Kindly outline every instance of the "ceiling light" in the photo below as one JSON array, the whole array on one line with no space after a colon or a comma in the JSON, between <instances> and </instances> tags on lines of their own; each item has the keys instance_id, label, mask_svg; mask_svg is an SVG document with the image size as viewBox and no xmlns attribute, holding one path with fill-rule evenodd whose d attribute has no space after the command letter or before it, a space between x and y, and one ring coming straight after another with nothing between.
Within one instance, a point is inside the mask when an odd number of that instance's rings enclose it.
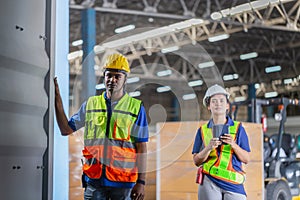
<instances>
[{"instance_id":1,"label":"ceiling light","mask_svg":"<svg viewBox=\"0 0 300 200\"><path fill-rule=\"evenodd\" d=\"M183 97L183 100L188 100L195 99L196 98L196 94L194 93L190 93L192 94L187 94L183 95L182 99Z\"/></svg>"},{"instance_id":2,"label":"ceiling light","mask_svg":"<svg viewBox=\"0 0 300 200\"><path fill-rule=\"evenodd\" d=\"M227 39L229 38L229 34L220 34L222 35L218 35L210 37L208 39L209 42L214 42L222 40Z\"/></svg>"},{"instance_id":3,"label":"ceiling light","mask_svg":"<svg viewBox=\"0 0 300 200\"><path fill-rule=\"evenodd\" d=\"M101 68L97 65L94 65L94 70L96 71L100 69Z\"/></svg>"},{"instance_id":4,"label":"ceiling light","mask_svg":"<svg viewBox=\"0 0 300 200\"><path fill-rule=\"evenodd\" d=\"M102 82L101 84L98 84L94 87L98 90L105 89L105 86Z\"/></svg>"},{"instance_id":5,"label":"ceiling light","mask_svg":"<svg viewBox=\"0 0 300 200\"><path fill-rule=\"evenodd\" d=\"M266 67L265 70L266 73L271 73L281 71L281 66L277 65L279 66L276 66Z\"/></svg>"},{"instance_id":6,"label":"ceiling light","mask_svg":"<svg viewBox=\"0 0 300 200\"><path fill-rule=\"evenodd\" d=\"M195 25L204 23L204 20L202 19L197 18L193 18L186 21L190 21L188 22L192 25Z\"/></svg>"},{"instance_id":7,"label":"ceiling light","mask_svg":"<svg viewBox=\"0 0 300 200\"><path fill-rule=\"evenodd\" d=\"M132 77L127 79L127 83L130 83L128 84L138 82L140 81L140 78L138 77Z\"/></svg>"},{"instance_id":8,"label":"ceiling light","mask_svg":"<svg viewBox=\"0 0 300 200\"><path fill-rule=\"evenodd\" d=\"M129 94L129 96L133 97L137 97L141 95L141 92L139 91L133 91L135 92L131 92L127 93Z\"/></svg>"},{"instance_id":9,"label":"ceiling light","mask_svg":"<svg viewBox=\"0 0 300 200\"><path fill-rule=\"evenodd\" d=\"M97 45L95 47L94 45L94 50L95 54L99 54L105 51L105 48L103 46Z\"/></svg>"},{"instance_id":10,"label":"ceiling light","mask_svg":"<svg viewBox=\"0 0 300 200\"><path fill-rule=\"evenodd\" d=\"M269 92L265 93L264 97L267 98L277 97L278 95L279 94L275 91L273 92Z\"/></svg>"},{"instance_id":11,"label":"ceiling light","mask_svg":"<svg viewBox=\"0 0 300 200\"><path fill-rule=\"evenodd\" d=\"M240 55L240 59L243 60L245 60L255 58L258 56L257 52L250 52L252 53L242 54Z\"/></svg>"},{"instance_id":12,"label":"ceiling light","mask_svg":"<svg viewBox=\"0 0 300 200\"><path fill-rule=\"evenodd\" d=\"M121 27L115 29L115 33L118 33L116 34L125 32L135 29L135 25L131 24L129 25L128 25Z\"/></svg>"},{"instance_id":13,"label":"ceiling light","mask_svg":"<svg viewBox=\"0 0 300 200\"><path fill-rule=\"evenodd\" d=\"M83 51L81 50L73 52L72 52L68 54L67 58L68 60L72 60L83 55Z\"/></svg>"},{"instance_id":14,"label":"ceiling light","mask_svg":"<svg viewBox=\"0 0 300 200\"><path fill-rule=\"evenodd\" d=\"M227 74L229 75L224 75L223 78L224 81L227 81L237 79L239 78L239 75L237 74Z\"/></svg>"},{"instance_id":15,"label":"ceiling light","mask_svg":"<svg viewBox=\"0 0 300 200\"><path fill-rule=\"evenodd\" d=\"M214 12L209 16L214 20L218 20L222 18L222 14L219 12Z\"/></svg>"},{"instance_id":16,"label":"ceiling light","mask_svg":"<svg viewBox=\"0 0 300 200\"><path fill-rule=\"evenodd\" d=\"M260 88L260 84L258 83L257 83L254 85L255 89L259 89Z\"/></svg>"},{"instance_id":17,"label":"ceiling light","mask_svg":"<svg viewBox=\"0 0 300 200\"><path fill-rule=\"evenodd\" d=\"M160 93L170 91L171 89L171 87L169 86L161 86L163 87L159 87L155 90L158 90L156 91Z\"/></svg>"},{"instance_id":18,"label":"ceiling light","mask_svg":"<svg viewBox=\"0 0 300 200\"><path fill-rule=\"evenodd\" d=\"M192 81L188 82L188 85L191 87L199 86L203 84L203 81L201 80L194 80L196 81Z\"/></svg>"},{"instance_id":19,"label":"ceiling light","mask_svg":"<svg viewBox=\"0 0 300 200\"><path fill-rule=\"evenodd\" d=\"M212 61L208 61L210 62L199 63L198 66L200 69L211 67L212 67L216 64Z\"/></svg>"},{"instance_id":20,"label":"ceiling light","mask_svg":"<svg viewBox=\"0 0 300 200\"><path fill-rule=\"evenodd\" d=\"M294 81L290 78L288 79L284 79L283 82L284 80L284 84L289 84L293 82Z\"/></svg>"},{"instance_id":21,"label":"ceiling light","mask_svg":"<svg viewBox=\"0 0 300 200\"><path fill-rule=\"evenodd\" d=\"M171 75L172 73L172 71L170 70L163 70L165 71L161 71L157 72L157 76L161 77Z\"/></svg>"},{"instance_id":22,"label":"ceiling light","mask_svg":"<svg viewBox=\"0 0 300 200\"><path fill-rule=\"evenodd\" d=\"M174 46L170 47L161 49L161 53L167 53L179 50L179 46Z\"/></svg>"},{"instance_id":23,"label":"ceiling light","mask_svg":"<svg viewBox=\"0 0 300 200\"><path fill-rule=\"evenodd\" d=\"M77 40L72 42L72 46L78 46L83 44L83 40L81 39L79 40Z\"/></svg>"},{"instance_id":24,"label":"ceiling light","mask_svg":"<svg viewBox=\"0 0 300 200\"><path fill-rule=\"evenodd\" d=\"M153 22L154 20L154 19L150 17L149 19L148 17L148 22Z\"/></svg>"}]
</instances>

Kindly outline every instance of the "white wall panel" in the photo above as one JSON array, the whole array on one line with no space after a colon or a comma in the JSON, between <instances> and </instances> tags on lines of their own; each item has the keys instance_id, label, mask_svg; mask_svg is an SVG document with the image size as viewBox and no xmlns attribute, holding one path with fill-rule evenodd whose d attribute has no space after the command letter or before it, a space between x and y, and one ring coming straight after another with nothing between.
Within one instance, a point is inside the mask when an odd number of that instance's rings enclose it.
<instances>
[{"instance_id":1,"label":"white wall panel","mask_svg":"<svg viewBox=\"0 0 300 200\"><path fill-rule=\"evenodd\" d=\"M46 42L46 29L47 25L46 12L46 1L36 0L25 0L23 1L13 0L1 2L0 13L1 13L0 24L0 115L0 185L0 189L1 199L11 199L36 200L45 199L46 195L43 196L43 190L47 193L43 188L46 188L43 183L47 183L48 170L48 162L44 162L44 153L48 150L49 116L49 83L50 60L47 53Z\"/></svg>"}]
</instances>

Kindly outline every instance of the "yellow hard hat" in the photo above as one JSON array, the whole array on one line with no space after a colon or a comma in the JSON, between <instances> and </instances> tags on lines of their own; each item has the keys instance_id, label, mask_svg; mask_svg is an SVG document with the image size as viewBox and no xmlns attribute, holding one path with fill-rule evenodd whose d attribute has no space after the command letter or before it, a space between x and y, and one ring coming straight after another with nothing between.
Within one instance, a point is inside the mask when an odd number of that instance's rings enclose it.
<instances>
[{"instance_id":1,"label":"yellow hard hat","mask_svg":"<svg viewBox=\"0 0 300 200\"><path fill-rule=\"evenodd\" d=\"M128 73L130 72L129 64L127 58L121 54L117 53L115 53L107 56L104 68L104 70L108 70L111 69L121 71Z\"/></svg>"},{"instance_id":2,"label":"yellow hard hat","mask_svg":"<svg viewBox=\"0 0 300 200\"><path fill-rule=\"evenodd\" d=\"M208 88L203 99L203 104L205 107L208 106L210 97L212 97L214 95L218 94L222 94L226 96L227 100L229 100L229 98L230 94L221 86L217 84L214 85Z\"/></svg>"}]
</instances>

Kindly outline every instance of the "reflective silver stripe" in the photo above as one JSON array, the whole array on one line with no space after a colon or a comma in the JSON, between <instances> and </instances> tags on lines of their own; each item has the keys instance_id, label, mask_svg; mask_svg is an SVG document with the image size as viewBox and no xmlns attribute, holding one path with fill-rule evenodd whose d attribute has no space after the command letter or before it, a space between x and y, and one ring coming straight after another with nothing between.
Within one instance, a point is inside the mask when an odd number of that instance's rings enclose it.
<instances>
[{"instance_id":1,"label":"reflective silver stripe","mask_svg":"<svg viewBox=\"0 0 300 200\"><path fill-rule=\"evenodd\" d=\"M96 139L85 139L84 141L84 145L87 146L100 146L104 145L106 138L100 138Z\"/></svg>"},{"instance_id":2,"label":"reflective silver stripe","mask_svg":"<svg viewBox=\"0 0 300 200\"><path fill-rule=\"evenodd\" d=\"M112 145L110 146L116 146L126 148L131 148L135 149L135 145L133 143L126 141L122 141L118 140L108 139L111 141L108 143Z\"/></svg>"},{"instance_id":3,"label":"reflective silver stripe","mask_svg":"<svg viewBox=\"0 0 300 200\"><path fill-rule=\"evenodd\" d=\"M100 163L106 166L112 167L116 167L126 169L133 169L136 165L136 163L134 162L126 162L118 160L114 160L113 162L113 166L111 166L111 159L107 158L101 158L100 161ZM98 164L98 160L96 158L92 158L87 160L86 159L86 164L91 165Z\"/></svg>"},{"instance_id":4,"label":"reflective silver stripe","mask_svg":"<svg viewBox=\"0 0 300 200\"><path fill-rule=\"evenodd\" d=\"M106 145L110 146L114 146L126 148L131 148L135 149L135 147L133 143L126 141L115 140L106 138L100 138L98 139L86 139L84 140L85 146L99 146L104 145L104 144L106 140Z\"/></svg>"},{"instance_id":5,"label":"reflective silver stripe","mask_svg":"<svg viewBox=\"0 0 300 200\"><path fill-rule=\"evenodd\" d=\"M94 165L99 163L98 160L99 159L93 158L89 159L88 159L84 162L89 165ZM109 158L100 158L100 163L106 166L110 166L111 159Z\"/></svg>"},{"instance_id":6,"label":"reflective silver stripe","mask_svg":"<svg viewBox=\"0 0 300 200\"><path fill-rule=\"evenodd\" d=\"M126 169L126 168L129 169L133 169L135 167L136 163L134 162L127 162L116 160L113 161L113 166L116 167Z\"/></svg>"},{"instance_id":7,"label":"reflective silver stripe","mask_svg":"<svg viewBox=\"0 0 300 200\"><path fill-rule=\"evenodd\" d=\"M110 166L111 159L109 158L101 158L100 162L102 162L100 163L106 166Z\"/></svg>"}]
</instances>

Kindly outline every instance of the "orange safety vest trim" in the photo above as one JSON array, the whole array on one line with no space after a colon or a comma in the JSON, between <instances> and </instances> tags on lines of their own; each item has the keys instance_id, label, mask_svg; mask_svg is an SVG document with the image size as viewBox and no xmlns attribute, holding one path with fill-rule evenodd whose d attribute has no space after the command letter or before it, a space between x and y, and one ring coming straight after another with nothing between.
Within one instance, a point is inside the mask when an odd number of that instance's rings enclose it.
<instances>
[{"instance_id":1,"label":"orange safety vest trim","mask_svg":"<svg viewBox=\"0 0 300 200\"><path fill-rule=\"evenodd\" d=\"M232 165L232 157L233 151L231 147L231 145L225 144L221 145L221 150L219 156L216 149L213 149L210 153L208 158L204 164L203 165L203 172L212 176L218 179L233 183L234 184L242 184L245 180L245 175L243 172L239 172L234 169ZM207 127L207 124L201 126L201 135L204 146L207 146L212 138L213 138L212 129ZM238 129L240 125L240 122L234 121L234 125L229 127L229 131L234 140L236 139L236 134Z\"/></svg>"},{"instance_id":2,"label":"orange safety vest trim","mask_svg":"<svg viewBox=\"0 0 300 200\"><path fill-rule=\"evenodd\" d=\"M133 138L130 137L131 130L135 121L137 120L141 105L141 101L133 98L126 94L123 96L113 110L110 118L107 117L107 109L104 94L99 96L90 97L86 105L85 131L84 136L84 142L85 146L83 151L83 155L86 160L83 166L83 171L89 178L98 179L105 173L106 178L112 181L123 182L134 182L137 180L138 172L136 164L137 156Z\"/></svg>"}]
</instances>

